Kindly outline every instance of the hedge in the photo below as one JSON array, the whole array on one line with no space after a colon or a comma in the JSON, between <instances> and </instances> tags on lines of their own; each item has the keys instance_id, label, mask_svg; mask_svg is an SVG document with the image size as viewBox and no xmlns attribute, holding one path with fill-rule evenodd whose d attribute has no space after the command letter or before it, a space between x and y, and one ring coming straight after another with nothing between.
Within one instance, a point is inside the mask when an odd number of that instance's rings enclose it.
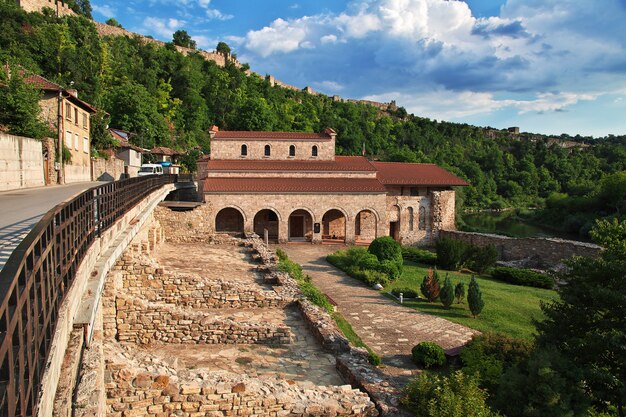
<instances>
[{"instance_id":1,"label":"hedge","mask_svg":"<svg viewBox=\"0 0 626 417\"><path fill-rule=\"evenodd\" d=\"M520 269L509 267L496 267L491 270L491 275L494 279L517 285L541 288L552 289L554 286L554 281L552 277L527 269Z\"/></svg>"}]
</instances>

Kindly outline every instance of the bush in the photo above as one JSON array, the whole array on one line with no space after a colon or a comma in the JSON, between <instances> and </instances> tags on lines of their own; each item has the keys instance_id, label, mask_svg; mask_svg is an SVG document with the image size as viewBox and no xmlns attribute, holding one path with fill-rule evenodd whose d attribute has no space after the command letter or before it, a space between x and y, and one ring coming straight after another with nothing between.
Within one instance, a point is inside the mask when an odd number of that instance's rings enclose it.
<instances>
[{"instance_id":1,"label":"bush","mask_svg":"<svg viewBox=\"0 0 626 417\"><path fill-rule=\"evenodd\" d=\"M377 270L385 274L389 277L389 280L395 280L399 278L401 274L400 270L395 262L390 260L383 260L379 265Z\"/></svg>"},{"instance_id":2,"label":"bush","mask_svg":"<svg viewBox=\"0 0 626 417\"><path fill-rule=\"evenodd\" d=\"M439 295L441 303L442 303L445 309L449 309L453 303L455 295L454 292L454 288L447 273L446 275L444 285L441 290Z\"/></svg>"},{"instance_id":3,"label":"bush","mask_svg":"<svg viewBox=\"0 0 626 417\"><path fill-rule=\"evenodd\" d=\"M402 402L420 417L493 417L498 416L486 405L487 393L479 387L477 378L473 376L467 376L462 371L458 371L449 376L441 376L430 373L423 373L409 383L406 387Z\"/></svg>"},{"instance_id":4,"label":"bush","mask_svg":"<svg viewBox=\"0 0 626 417\"><path fill-rule=\"evenodd\" d=\"M465 296L465 284L462 282L458 282L454 289L455 298L456 296L457 303L461 303L462 301Z\"/></svg>"},{"instance_id":5,"label":"bush","mask_svg":"<svg viewBox=\"0 0 626 417\"><path fill-rule=\"evenodd\" d=\"M381 264L376 256L372 254L365 252L365 254L355 259L354 265L360 269L365 270L380 270Z\"/></svg>"},{"instance_id":6,"label":"bush","mask_svg":"<svg viewBox=\"0 0 626 417\"><path fill-rule=\"evenodd\" d=\"M443 238L438 240L436 245L437 267L448 270L459 270L466 262L469 245L462 241L448 238Z\"/></svg>"},{"instance_id":7,"label":"bush","mask_svg":"<svg viewBox=\"0 0 626 417\"><path fill-rule=\"evenodd\" d=\"M474 275L472 275L469 286L467 299L469 308L474 318L476 318L481 312L484 306L484 301L482 298L482 294L478 283L476 280Z\"/></svg>"},{"instance_id":8,"label":"bush","mask_svg":"<svg viewBox=\"0 0 626 417\"><path fill-rule=\"evenodd\" d=\"M368 252L376 256L381 263L387 260L394 262L398 267L401 273L403 264L402 249L398 242L389 236L385 236L374 239L368 248Z\"/></svg>"},{"instance_id":9,"label":"bush","mask_svg":"<svg viewBox=\"0 0 626 417\"><path fill-rule=\"evenodd\" d=\"M550 289L554 287L554 279L548 276L531 270L508 267L497 267L492 269L491 274L492 278L509 283L517 285Z\"/></svg>"},{"instance_id":10,"label":"bush","mask_svg":"<svg viewBox=\"0 0 626 417\"><path fill-rule=\"evenodd\" d=\"M430 251L417 248L413 247L402 247L402 255L405 260L409 261L433 266L437 264L437 254Z\"/></svg>"},{"instance_id":11,"label":"bush","mask_svg":"<svg viewBox=\"0 0 626 417\"><path fill-rule=\"evenodd\" d=\"M428 274L424 277L423 281L420 287L420 289L425 298L430 302L434 301L439 297L440 291L440 285L437 271L432 269L428 269Z\"/></svg>"},{"instance_id":12,"label":"bush","mask_svg":"<svg viewBox=\"0 0 626 417\"><path fill-rule=\"evenodd\" d=\"M355 269L357 270L352 271L351 276L364 282L371 286L372 286L378 283L384 287L389 284L389 280L386 274L379 271L365 270Z\"/></svg>"},{"instance_id":13,"label":"bush","mask_svg":"<svg viewBox=\"0 0 626 417\"><path fill-rule=\"evenodd\" d=\"M419 295L417 291L410 288L405 287L401 287L399 288L395 288L390 292L398 298L401 292L405 298L419 298Z\"/></svg>"},{"instance_id":14,"label":"bush","mask_svg":"<svg viewBox=\"0 0 626 417\"><path fill-rule=\"evenodd\" d=\"M416 365L421 366L428 369L429 368L441 366L446 363L445 353L443 349L438 345L432 342L422 342L413 347L412 352L412 358Z\"/></svg>"},{"instance_id":15,"label":"bush","mask_svg":"<svg viewBox=\"0 0 626 417\"><path fill-rule=\"evenodd\" d=\"M488 269L494 266L498 258L498 251L494 245L488 245L483 247L473 246L470 245L468 252L468 267L474 271L480 274L484 273Z\"/></svg>"}]
</instances>

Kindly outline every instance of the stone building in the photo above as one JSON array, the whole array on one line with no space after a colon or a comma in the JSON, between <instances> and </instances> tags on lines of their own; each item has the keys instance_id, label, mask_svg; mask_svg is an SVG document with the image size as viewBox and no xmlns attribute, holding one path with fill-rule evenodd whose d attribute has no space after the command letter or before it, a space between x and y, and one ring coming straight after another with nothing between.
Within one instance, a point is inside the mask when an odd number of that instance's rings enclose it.
<instances>
[{"instance_id":1,"label":"stone building","mask_svg":"<svg viewBox=\"0 0 626 417\"><path fill-rule=\"evenodd\" d=\"M41 90L43 95L39 103L41 108L40 119L49 125L51 129L57 132L57 137L62 137L65 145L71 153L71 162L63 165L65 182L76 182L91 181L91 151L90 128L90 116L97 112L94 107L78 98L78 91L70 89L66 89L38 75L28 75L23 81Z\"/></svg>"},{"instance_id":2,"label":"stone building","mask_svg":"<svg viewBox=\"0 0 626 417\"><path fill-rule=\"evenodd\" d=\"M255 232L261 236L267 228L270 240L282 242L292 241L366 243L380 236L390 235L403 244L429 244L441 229L455 230L455 194L452 186L467 186L466 182L436 165L426 164L372 162L361 156L335 156L336 132L330 128L321 133L221 131L214 126L211 131L211 157L199 162L199 182L206 201L212 206L214 231L223 232Z\"/></svg>"}]
</instances>

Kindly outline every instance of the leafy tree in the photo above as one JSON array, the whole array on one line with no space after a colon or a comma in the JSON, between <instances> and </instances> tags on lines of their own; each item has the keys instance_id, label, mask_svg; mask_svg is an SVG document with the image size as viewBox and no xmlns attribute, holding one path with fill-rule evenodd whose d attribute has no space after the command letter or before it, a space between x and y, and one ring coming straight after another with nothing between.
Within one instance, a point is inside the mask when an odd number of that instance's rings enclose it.
<instances>
[{"instance_id":1,"label":"leafy tree","mask_svg":"<svg viewBox=\"0 0 626 417\"><path fill-rule=\"evenodd\" d=\"M0 69L0 125L4 125L10 133L17 135L40 139L46 136L52 135L48 127L38 119L41 110L39 104L41 93L32 86L25 83L21 75L13 68L10 73L10 78L8 73Z\"/></svg>"},{"instance_id":2,"label":"leafy tree","mask_svg":"<svg viewBox=\"0 0 626 417\"><path fill-rule=\"evenodd\" d=\"M66 3L73 11L90 19L92 19L92 7L89 0L67 0Z\"/></svg>"},{"instance_id":3,"label":"leafy tree","mask_svg":"<svg viewBox=\"0 0 626 417\"><path fill-rule=\"evenodd\" d=\"M458 282L460 283L457 283L454 289L454 294L458 304L460 304L465 296L465 284L462 282Z\"/></svg>"},{"instance_id":4,"label":"leafy tree","mask_svg":"<svg viewBox=\"0 0 626 417\"><path fill-rule=\"evenodd\" d=\"M447 273L445 278L443 287L441 289L439 297L441 302L445 309L449 309L453 303L455 295L454 288L450 279Z\"/></svg>"},{"instance_id":5,"label":"leafy tree","mask_svg":"<svg viewBox=\"0 0 626 417\"><path fill-rule=\"evenodd\" d=\"M597 242L607 245L599 258L574 258L567 263L569 268L558 275L558 281L562 283L558 289L560 299L542 307L546 317L545 321L538 323L538 346L544 350L553 349L568 362L564 369L559 368L571 386L583 386L587 395L601 411L611 405L615 407L619 416L624 416L626 405L626 317L623 310L626 303L626 287L623 282L626 275L626 221L616 221L600 221L592 233Z\"/></svg>"},{"instance_id":6,"label":"leafy tree","mask_svg":"<svg viewBox=\"0 0 626 417\"><path fill-rule=\"evenodd\" d=\"M424 278L422 283L420 289L425 298L430 302L435 301L440 294L440 284L438 274L436 269L429 268L428 273Z\"/></svg>"},{"instance_id":7,"label":"leafy tree","mask_svg":"<svg viewBox=\"0 0 626 417\"><path fill-rule=\"evenodd\" d=\"M470 310L474 318L478 316L482 311L484 306L484 302L482 298L482 294L480 290L479 285L474 275L472 275L469 286L467 299Z\"/></svg>"},{"instance_id":8,"label":"leafy tree","mask_svg":"<svg viewBox=\"0 0 626 417\"><path fill-rule=\"evenodd\" d=\"M95 115L91 116L90 125L90 133L92 148L100 150L110 148L114 146L119 146L119 143L114 143L116 142L110 133L107 128L109 121L109 116L101 110L98 110Z\"/></svg>"},{"instance_id":9,"label":"leafy tree","mask_svg":"<svg viewBox=\"0 0 626 417\"><path fill-rule=\"evenodd\" d=\"M229 56L231 53L231 49L227 43L221 41L217 43L216 52L221 54L225 56Z\"/></svg>"},{"instance_id":10,"label":"leafy tree","mask_svg":"<svg viewBox=\"0 0 626 417\"><path fill-rule=\"evenodd\" d=\"M121 28L123 29L123 26L114 18L110 18L104 23L110 26Z\"/></svg>"},{"instance_id":11,"label":"leafy tree","mask_svg":"<svg viewBox=\"0 0 626 417\"><path fill-rule=\"evenodd\" d=\"M374 239L368 248L368 252L376 256L381 264L385 261L390 261L396 264L399 272L401 273L403 264L402 249L399 243L389 236L385 236Z\"/></svg>"},{"instance_id":12,"label":"leafy tree","mask_svg":"<svg viewBox=\"0 0 626 417\"><path fill-rule=\"evenodd\" d=\"M177 30L173 35L173 42L175 45L192 49L196 49L197 45L195 41L191 37L185 30Z\"/></svg>"}]
</instances>

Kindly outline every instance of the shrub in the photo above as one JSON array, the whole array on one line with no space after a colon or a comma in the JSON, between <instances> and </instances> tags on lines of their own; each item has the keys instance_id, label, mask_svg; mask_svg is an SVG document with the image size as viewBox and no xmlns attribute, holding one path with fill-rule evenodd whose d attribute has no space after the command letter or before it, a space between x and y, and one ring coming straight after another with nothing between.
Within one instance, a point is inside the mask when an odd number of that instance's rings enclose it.
<instances>
[{"instance_id":1,"label":"shrub","mask_svg":"<svg viewBox=\"0 0 626 417\"><path fill-rule=\"evenodd\" d=\"M477 378L473 376L467 376L461 371L457 371L448 377L430 373L422 373L407 385L402 401L407 407L414 411L418 417L493 417L497 416L486 404L487 395L486 391L479 388Z\"/></svg>"},{"instance_id":2,"label":"shrub","mask_svg":"<svg viewBox=\"0 0 626 417\"><path fill-rule=\"evenodd\" d=\"M416 365L421 366L428 369L429 368L441 366L445 363L446 359L444 350L438 345L432 342L422 342L413 347L412 352L412 358Z\"/></svg>"},{"instance_id":3,"label":"shrub","mask_svg":"<svg viewBox=\"0 0 626 417\"><path fill-rule=\"evenodd\" d=\"M389 284L389 280L386 274L379 271L365 270L360 270L356 269L351 275L351 276L364 282L371 286L372 286L378 283L384 287Z\"/></svg>"},{"instance_id":4,"label":"shrub","mask_svg":"<svg viewBox=\"0 0 626 417\"><path fill-rule=\"evenodd\" d=\"M399 288L395 288L390 292L398 298L401 292L405 298L419 298L419 295L417 291L410 288L405 287L401 287Z\"/></svg>"},{"instance_id":5,"label":"shrub","mask_svg":"<svg viewBox=\"0 0 626 417\"><path fill-rule=\"evenodd\" d=\"M445 309L449 309L453 303L455 295L453 286L449 277L447 273L446 275L444 285L441 290L439 295L441 303L442 303Z\"/></svg>"},{"instance_id":6,"label":"shrub","mask_svg":"<svg viewBox=\"0 0 626 417\"><path fill-rule=\"evenodd\" d=\"M446 238L438 239L436 246L437 266L443 269L450 270L457 270L463 266L466 261L469 245L463 241Z\"/></svg>"},{"instance_id":7,"label":"shrub","mask_svg":"<svg viewBox=\"0 0 626 417\"><path fill-rule=\"evenodd\" d=\"M458 282L454 289L455 297L456 297L457 303L461 303L463 299L465 296L465 284L462 282Z\"/></svg>"},{"instance_id":8,"label":"shrub","mask_svg":"<svg viewBox=\"0 0 626 417\"><path fill-rule=\"evenodd\" d=\"M484 302L482 298L482 294L480 290L478 282L476 280L474 275L472 275L469 286L468 293L468 305L471 312L475 319L479 315L482 310L484 306Z\"/></svg>"},{"instance_id":9,"label":"shrub","mask_svg":"<svg viewBox=\"0 0 626 417\"><path fill-rule=\"evenodd\" d=\"M379 270L381 264L376 256L372 254L365 252L365 254L353 260L355 261L354 265L363 270Z\"/></svg>"},{"instance_id":10,"label":"shrub","mask_svg":"<svg viewBox=\"0 0 626 417\"><path fill-rule=\"evenodd\" d=\"M381 364L382 362L382 360L379 355L378 355L374 352L370 350L368 350L368 362L374 366L377 366Z\"/></svg>"},{"instance_id":11,"label":"shrub","mask_svg":"<svg viewBox=\"0 0 626 417\"><path fill-rule=\"evenodd\" d=\"M385 236L374 239L368 248L368 252L376 256L381 263L386 260L392 261L397 264L399 270L402 271L403 259L401 245L389 236Z\"/></svg>"},{"instance_id":12,"label":"shrub","mask_svg":"<svg viewBox=\"0 0 626 417\"><path fill-rule=\"evenodd\" d=\"M525 269L520 269L509 267L497 267L492 269L491 274L492 278L513 284L518 285L550 289L554 287L554 280L550 277L546 275L538 273L534 271Z\"/></svg>"},{"instance_id":13,"label":"shrub","mask_svg":"<svg viewBox=\"0 0 626 417\"><path fill-rule=\"evenodd\" d=\"M428 269L428 274L424 277L423 281L420 287L422 293L426 299L430 302L432 302L436 300L440 293L440 287L438 275L437 271L432 269Z\"/></svg>"},{"instance_id":14,"label":"shrub","mask_svg":"<svg viewBox=\"0 0 626 417\"><path fill-rule=\"evenodd\" d=\"M388 260L383 260L378 266L378 271L382 272L388 276L390 280L394 280L400 277L401 272L397 265L394 261Z\"/></svg>"},{"instance_id":15,"label":"shrub","mask_svg":"<svg viewBox=\"0 0 626 417\"><path fill-rule=\"evenodd\" d=\"M437 257L436 253L426 250L413 247L402 247L402 255L405 260L428 265L433 265L433 266L437 264Z\"/></svg>"},{"instance_id":16,"label":"shrub","mask_svg":"<svg viewBox=\"0 0 626 417\"><path fill-rule=\"evenodd\" d=\"M498 258L498 251L494 245L489 245L482 247L474 246L470 246L468 252L468 266L474 271L480 274L484 273L487 269L492 267L495 265Z\"/></svg>"}]
</instances>

